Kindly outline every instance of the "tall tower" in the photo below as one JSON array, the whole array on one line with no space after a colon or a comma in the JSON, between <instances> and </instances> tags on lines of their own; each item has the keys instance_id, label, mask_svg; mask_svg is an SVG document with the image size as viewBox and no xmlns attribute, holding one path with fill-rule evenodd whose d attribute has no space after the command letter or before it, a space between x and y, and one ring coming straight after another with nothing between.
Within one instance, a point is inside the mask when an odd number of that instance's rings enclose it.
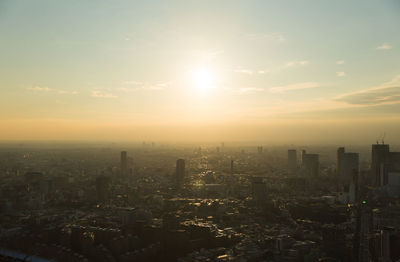
<instances>
[{"instance_id":1,"label":"tall tower","mask_svg":"<svg viewBox=\"0 0 400 262\"><path fill-rule=\"evenodd\" d=\"M121 174L122 176L126 176L128 172L127 156L127 152L126 151L122 151L121 154Z\"/></svg>"},{"instance_id":2,"label":"tall tower","mask_svg":"<svg viewBox=\"0 0 400 262\"><path fill-rule=\"evenodd\" d=\"M373 177L375 181L375 185L377 186L381 186L387 184L387 179L388 181L387 174L385 164L386 164L388 156L389 156L389 145L387 144L373 144L372 146L371 167L371 172Z\"/></svg>"},{"instance_id":3,"label":"tall tower","mask_svg":"<svg viewBox=\"0 0 400 262\"><path fill-rule=\"evenodd\" d=\"M178 185L182 184L184 178L185 170L185 160L183 159L178 159L176 162L176 178Z\"/></svg>"},{"instance_id":4,"label":"tall tower","mask_svg":"<svg viewBox=\"0 0 400 262\"><path fill-rule=\"evenodd\" d=\"M343 170L343 158L345 151L344 147L339 147L337 150L337 162L336 173L339 177L340 176L343 174L342 168Z\"/></svg>"},{"instance_id":5,"label":"tall tower","mask_svg":"<svg viewBox=\"0 0 400 262\"><path fill-rule=\"evenodd\" d=\"M304 165L305 159L304 159L306 154L306 150L303 149L301 152L301 164Z\"/></svg>"},{"instance_id":6,"label":"tall tower","mask_svg":"<svg viewBox=\"0 0 400 262\"><path fill-rule=\"evenodd\" d=\"M288 150L288 166L289 172L293 172L292 173L296 170L297 166L297 151L295 149L292 149Z\"/></svg>"},{"instance_id":7,"label":"tall tower","mask_svg":"<svg viewBox=\"0 0 400 262\"><path fill-rule=\"evenodd\" d=\"M311 154L305 153L305 150L303 150L302 155L302 168L304 173L305 171L305 175L314 177L319 175L319 155L317 154Z\"/></svg>"}]
</instances>

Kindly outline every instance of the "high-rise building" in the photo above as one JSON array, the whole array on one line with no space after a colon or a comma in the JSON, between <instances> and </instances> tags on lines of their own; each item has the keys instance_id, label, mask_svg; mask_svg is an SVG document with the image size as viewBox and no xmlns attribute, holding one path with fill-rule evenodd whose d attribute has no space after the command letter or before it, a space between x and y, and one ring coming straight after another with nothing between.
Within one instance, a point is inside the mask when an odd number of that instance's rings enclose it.
<instances>
[{"instance_id":1,"label":"high-rise building","mask_svg":"<svg viewBox=\"0 0 400 262\"><path fill-rule=\"evenodd\" d=\"M121 175L126 176L128 173L128 166L127 157L127 153L126 151L122 151L121 154Z\"/></svg>"},{"instance_id":2,"label":"high-rise building","mask_svg":"<svg viewBox=\"0 0 400 262\"><path fill-rule=\"evenodd\" d=\"M344 147L340 147L337 151L337 174L339 177L351 179L355 172L359 173L359 154L357 153L346 153Z\"/></svg>"},{"instance_id":3,"label":"high-rise building","mask_svg":"<svg viewBox=\"0 0 400 262\"><path fill-rule=\"evenodd\" d=\"M375 186L384 186L388 184L389 180L389 176L394 175L400 173L400 152L390 152L389 145L387 144L381 144L377 143L372 145L371 168L371 172L375 182Z\"/></svg>"},{"instance_id":4,"label":"high-rise building","mask_svg":"<svg viewBox=\"0 0 400 262\"><path fill-rule=\"evenodd\" d=\"M344 147L339 147L337 150L337 159L336 172L339 177L342 173L341 171L342 169L342 159L345 152L345 151Z\"/></svg>"},{"instance_id":5,"label":"high-rise building","mask_svg":"<svg viewBox=\"0 0 400 262\"><path fill-rule=\"evenodd\" d=\"M304 150L302 150L302 169L306 176L318 176L319 172L319 155L317 154L309 154Z\"/></svg>"},{"instance_id":6,"label":"high-rise building","mask_svg":"<svg viewBox=\"0 0 400 262\"><path fill-rule=\"evenodd\" d=\"M304 162L304 157L306 154L306 150L302 150L301 153L301 162L302 166Z\"/></svg>"},{"instance_id":7,"label":"high-rise building","mask_svg":"<svg viewBox=\"0 0 400 262\"><path fill-rule=\"evenodd\" d=\"M185 160L183 159L178 159L176 162L176 179L178 184L181 184L183 181L185 173Z\"/></svg>"},{"instance_id":8,"label":"high-rise building","mask_svg":"<svg viewBox=\"0 0 400 262\"><path fill-rule=\"evenodd\" d=\"M292 149L288 150L288 167L290 173L294 172L297 168L297 151L295 149Z\"/></svg>"}]
</instances>

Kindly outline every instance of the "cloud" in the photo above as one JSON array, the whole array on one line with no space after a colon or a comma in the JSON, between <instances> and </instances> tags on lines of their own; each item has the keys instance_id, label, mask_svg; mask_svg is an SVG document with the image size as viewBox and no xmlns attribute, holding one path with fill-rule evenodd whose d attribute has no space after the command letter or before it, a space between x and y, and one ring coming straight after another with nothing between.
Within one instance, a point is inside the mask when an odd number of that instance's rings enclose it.
<instances>
[{"instance_id":1,"label":"cloud","mask_svg":"<svg viewBox=\"0 0 400 262\"><path fill-rule=\"evenodd\" d=\"M342 65L346 62L343 60L339 60L335 63L338 65Z\"/></svg>"},{"instance_id":2,"label":"cloud","mask_svg":"<svg viewBox=\"0 0 400 262\"><path fill-rule=\"evenodd\" d=\"M263 88L249 87L246 87L242 88L232 90L236 93L245 94L260 92L262 92L266 89Z\"/></svg>"},{"instance_id":3,"label":"cloud","mask_svg":"<svg viewBox=\"0 0 400 262\"><path fill-rule=\"evenodd\" d=\"M386 43L383 43L383 44L375 48L378 50L388 50L392 49L392 46Z\"/></svg>"},{"instance_id":4,"label":"cloud","mask_svg":"<svg viewBox=\"0 0 400 262\"><path fill-rule=\"evenodd\" d=\"M76 91L72 91L60 90L56 90L57 94L68 94L75 95L79 93Z\"/></svg>"},{"instance_id":5,"label":"cloud","mask_svg":"<svg viewBox=\"0 0 400 262\"><path fill-rule=\"evenodd\" d=\"M306 82L304 83L299 83L290 85L271 87L269 90L270 92L275 93L282 93L288 91L298 90L305 89L316 88L321 86L321 84L314 82Z\"/></svg>"},{"instance_id":6,"label":"cloud","mask_svg":"<svg viewBox=\"0 0 400 262\"><path fill-rule=\"evenodd\" d=\"M309 61L305 60L300 60L302 61L293 61L287 62L285 66L283 67L288 67L301 66L305 66L309 64Z\"/></svg>"},{"instance_id":7,"label":"cloud","mask_svg":"<svg viewBox=\"0 0 400 262\"><path fill-rule=\"evenodd\" d=\"M95 90L97 91L92 91L91 95L92 97L101 98L117 98L119 97L111 93L108 93L103 91Z\"/></svg>"},{"instance_id":8,"label":"cloud","mask_svg":"<svg viewBox=\"0 0 400 262\"><path fill-rule=\"evenodd\" d=\"M346 73L342 71L340 72L336 72L336 75L339 77L345 77L346 75Z\"/></svg>"},{"instance_id":9,"label":"cloud","mask_svg":"<svg viewBox=\"0 0 400 262\"><path fill-rule=\"evenodd\" d=\"M254 72L252 70L246 69L236 69L238 70L234 70L234 72L244 74L252 75Z\"/></svg>"},{"instance_id":10,"label":"cloud","mask_svg":"<svg viewBox=\"0 0 400 262\"><path fill-rule=\"evenodd\" d=\"M400 74L390 81L383 84L377 87L367 89L351 93L341 95L335 98L336 101L341 101L353 105L376 105L395 104L400 103Z\"/></svg>"},{"instance_id":11,"label":"cloud","mask_svg":"<svg viewBox=\"0 0 400 262\"><path fill-rule=\"evenodd\" d=\"M62 95L64 94L69 95L75 95L79 93L76 91L65 90L59 89L54 89L46 87L35 86L33 87L27 87L26 90L37 92L45 92L58 94Z\"/></svg>"},{"instance_id":12,"label":"cloud","mask_svg":"<svg viewBox=\"0 0 400 262\"><path fill-rule=\"evenodd\" d=\"M47 92L52 91L52 89L47 87L43 87L35 86L33 87L27 87L26 90L41 92Z\"/></svg>"},{"instance_id":13,"label":"cloud","mask_svg":"<svg viewBox=\"0 0 400 262\"><path fill-rule=\"evenodd\" d=\"M146 90L154 91L159 90L163 90L172 84L171 83L171 82L148 83L144 82L134 81L126 81L122 83L123 87L118 88L118 90L127 92L131 91Z\"/></svg>"},{"instance_id":14,"label":"cloud","mask_svg":"<svg viewBox=\"0 0 400 262\"><path fill-rule=\"evenodd\" d=\"M233 72L237 73L250 75L261 74L278 73L284 70L295 67L302 67L306 66L310 64L310 61L306 60L293 60L295 61L290 61L286 63L275 68L269 68L271 69L263 68L254 70L252 69L245 69L241 68L233 70Z\"/></svg>"},{"instance_id":15,"label":"cloud","mask_svg":"<svg viewBox=\"0 0 400 262\"><path fill-rule=\"evenodd\" d=\"M266 69L255 70L247 69L235 69L237 70L233 70L233 72L241 74L253 75L256 74L265 74L270 73L270 70Z\"/></svg>"},{"instance_id":16,"label":"cloud","mask_svg":"<svg viewBox=\"0 0 400 262\"><path fill-rule=\"evenodd\" d=\"M345 94L335 99L338 101L342 101L349 104L358 105L376 105L385 104L400 103L400 86L396 86L398 87L393 87L377 88L365 90L349 94Z\"/></svg>"}]
</instances>

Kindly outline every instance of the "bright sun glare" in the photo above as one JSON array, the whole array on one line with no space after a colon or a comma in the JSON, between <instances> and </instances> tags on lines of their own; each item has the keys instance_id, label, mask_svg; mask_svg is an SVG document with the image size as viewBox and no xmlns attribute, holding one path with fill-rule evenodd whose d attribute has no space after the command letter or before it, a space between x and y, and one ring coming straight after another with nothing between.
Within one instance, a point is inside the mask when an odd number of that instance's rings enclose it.
<instances>
[{"instance_id":1,"label":"bright sun glare","mask_svg":"<svg viewBox=\"0 0 400 262\"><path fill-rule=\"evenodd\" d=\"M209 70L205 68L200 68L202 69L198 69L191 72L191 79L195 87L200 90L204 91L213 88L215 88L215 78L212 72Z\"/></svg>"}]
</instances>

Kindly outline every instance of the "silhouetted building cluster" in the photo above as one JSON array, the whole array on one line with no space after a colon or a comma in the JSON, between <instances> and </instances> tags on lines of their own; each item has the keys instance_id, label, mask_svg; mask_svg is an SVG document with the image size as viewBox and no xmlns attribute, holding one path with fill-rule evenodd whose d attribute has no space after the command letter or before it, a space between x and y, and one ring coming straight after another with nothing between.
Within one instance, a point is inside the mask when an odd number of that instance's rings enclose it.
<instances>
[{"instance_id":1,"label":"silhouetted building cluster","mask_svg":"<svg viewBox=\"0 0 400 262\"><path fill-rule=\"evenodd\" d=\"M370 170L368 161L360 161L358 153L346 153L344 148L316 146L309 150L319 154L309 154L304 149L298 162L296 150L285 147L254 147L232 146L216 152L215 145L186 147L159 147L151 144L128 150L135 153L135 176L129 175L132 164L126 150L103 148L60 152L37 150L33 152L41 156L34 159L21 158L25 154L9 153L0 148L0 259L20 256L51 261L168 261L193 262L224 261L398 261L400 257L397 246L400 242L400 198L399 153L389 152L389 145L373 145ZM363 180L370 172L380 183L374 187ZM359 153L364 159L369 153L369 147Z\"/></svg>"},{"instance_id":2,"label":"silhouetted building cluster","mask_svg":"<svg viewBox=\"0 0 400 262\"><path fill-rule=\"evenodd\" d=\"M375 186L384 186L394 181L396 184L400 183L400 152L390 152L389 145L387 144L373 144L372 148L371 169L372 175L375 179Z\"/></svg>"}]
</instances>

